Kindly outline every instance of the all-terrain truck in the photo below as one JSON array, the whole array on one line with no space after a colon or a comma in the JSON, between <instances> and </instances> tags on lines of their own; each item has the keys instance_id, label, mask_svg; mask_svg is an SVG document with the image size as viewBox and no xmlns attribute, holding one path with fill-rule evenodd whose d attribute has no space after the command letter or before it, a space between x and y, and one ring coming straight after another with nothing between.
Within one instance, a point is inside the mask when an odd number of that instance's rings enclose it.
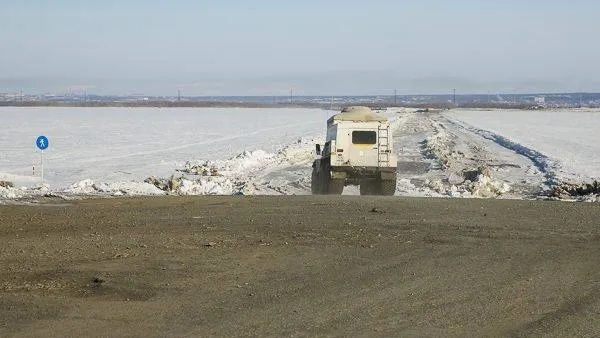
<instances>
[{"instance_id":1,"label":"all-terrain truck","mask_svg":"<svg viewBox=\"0 0 600 338\"><path fill-rule=\"evenodd\" d=\"M396 181L397 157L393 150L393 142L388 119L374 112L368 107L354 106L343 109L340 113L328 118L326 142L321 149L321 144L316 144L316 156L312 165L311 190L313 194L341 194L346 185L360 185L360 195L393 195L396 188Z\"/></svg>"}]
</instances>

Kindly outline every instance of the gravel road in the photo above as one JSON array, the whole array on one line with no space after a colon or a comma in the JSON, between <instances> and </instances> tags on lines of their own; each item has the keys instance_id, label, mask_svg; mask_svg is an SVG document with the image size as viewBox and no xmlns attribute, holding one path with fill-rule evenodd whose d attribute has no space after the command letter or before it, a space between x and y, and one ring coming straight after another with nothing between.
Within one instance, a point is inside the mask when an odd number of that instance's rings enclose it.
<instances>
[{"instance_id":1,"label":"gravel road","mask_svg":"<svg viewBox=\"0 0 600 338\"><path fill-rule=\"evenodd\" d=\"M203 196L90 199L71 201L44 199L32 205L0 205L0 336L12 337L441 337L595 337L600 331L600 204L537 201L338 196Z\"/></svg>"}]
</instances>

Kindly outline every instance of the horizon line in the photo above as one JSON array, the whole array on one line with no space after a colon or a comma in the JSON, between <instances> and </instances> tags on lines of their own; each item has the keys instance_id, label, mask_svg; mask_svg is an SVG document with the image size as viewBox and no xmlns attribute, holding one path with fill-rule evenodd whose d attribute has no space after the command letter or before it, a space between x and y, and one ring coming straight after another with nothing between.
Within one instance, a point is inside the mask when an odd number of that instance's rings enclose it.
<instances>
[{"instance_id":1,"label":"horizon line","mask_svg":"<svg viewBox=\"0 0 600 338\"><path fill-rule=\"evenodd\" d=\"M546 92L523 92L509 93L505 92L489 93L475 93L469 92L461 93L457 92L422 94L405 94L401 93L393 94L310 94L306 94L292 95L275 94L269 95L241 95L237 94L221 95L185 95L176 93L171 95L159 94L146 94L142 93L124 94L96 94L88 92L79 91L75 92L53 93L29 93L22 91L20 92L0 92L0 95L21 96L65 96L82 97L86 96L107 97L150 97L159 98L163 97L178 98L220 98L243 97L275 97L288 98L292 96L297 98L302 97L321 97L325 98L338 97L396 97L419 96L487 96L510 95L561 95L584 94L589 94L600 95L600 92L590 91L584 91Z\"/></svg>"}]
</instances>

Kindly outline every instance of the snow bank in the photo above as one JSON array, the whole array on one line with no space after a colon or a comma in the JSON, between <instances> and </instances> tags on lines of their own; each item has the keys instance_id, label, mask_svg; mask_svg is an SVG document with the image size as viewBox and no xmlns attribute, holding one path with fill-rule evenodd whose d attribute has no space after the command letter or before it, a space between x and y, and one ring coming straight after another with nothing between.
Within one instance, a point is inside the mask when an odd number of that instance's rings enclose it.
<instances>
[{"instance_id":1,"label":"snow bank","mask_svg":"<svg viewBox=\"0 0 600 338\"><path fill-rule=\"evenodd\" d=\"M478 197L485 198L498 197L510 192L512 188L505 182L495 180L489 167L484 165L480 165L474 169L470 167L473 163L473 159L467 159L462 151L458 150L454 135L449 134L444 126L436 122L433 126L434 133L426 138L422 143L423 149L423 153L428 157L437 160L442 170L446 173L446 177L443 179L426 180L424 185L430 189L442 195L454 197Z\"/></svg>"},{"instance_id":2,"label":"snow bank","mask_svg":"<svg viewBox=\"0 0 600 338\"><path fill-rule=\"evenodd\" d=\"M25 193L21 190L13 187L4 187L0 186L0 199L16 199L24 197Z\"/></svg>"},{"instance_id":3,"label":"snow bank","mask_svg":"<svg viewBox=\"0 0 600 338\"><path fill-rule=\"evenodd\" d=\"M313 148L317 138L299 138L294 144L283 147L272 154L263 150L245 151L238 155L225 160L205 160L189 161L175 174L168 178L149 177L146 181L162 191L170 194L183 195L221 195L242 194L246 195L257 194L285 194L289 192L285 186L290 186L299 190L310 190L310 174L303 171L310 171L310 164L314 157ZM283 176L290 172L294 173L298 170L301 177L294 180L279 180L270 176L274 171L281 172Z\"/></svg>"},{"instance_id":4,"label":"snow bank","mask_svg":"<svg viewBox=\"0 0 600 338\"><path fill-rule=\"evenodd\" d=\"M482 167L475 171L476 178L472 181L468 180L465 180L465 184L463 184L468 192L473 196L486 198L497 197L507 193L511 191L511 187L507 183L494 180L491 176L490 170L486 167Z\"/></svg>"},{"instance_id":5,"label":"snow bank","mask_svg":"<svg viewBox=\"0 0 600 338\"><path fill-rule=\"evenodd\" d=\"M595 181L591 183L576 184L574 183L563 183L559 185L553 187L550 196L553 198L569 200L574 200L591 202L595 202L600 201L600 181Z\"/></svg>"},{"instance_id":6,"label":"snow bank","mask_svg":"<svg viewBox=\"0 0 600 338\"><path fill-rule=\"evenodd\" d=\"M223 176L232 177L241 174L247 175L255 172L263 168L266 163L271 162L274 154L268 153L262 150L257 150L255 151L246 151L230 159L220 161L204 160L198 162L188 161L180 171L189 174L204 176Z\"/></svg>"},{"instance_id":7,"label":"snow bank","mask_svg":"<svg viewBox=\"0 0 600 338\"><path fill-rule=\"evenodd\" d=\"M165 193L153 185L145 182L124 182L102 183L96 183L90 179L86 179L73 184L69 188L62 191L63 193L79 195L109 195L118 196L129 195L133 196L148 195L162 195Z\"/></svg>"},{"instance_id":8,"label":"snow bank","mask_svg":"<svg viewBox=\"0 0 600 338\"><path fill-rule=\"evenodd\" d=\"M234 194L237 190L231 179L211 173L215 175L206 176L201 179L196 179L173 175L168 178L162 178L150 177L144 181L147 182L163 193L178 195L229 195Z\"/></svg>"},{"instance_id":9,"label":"snow bank","mask_svg":"<svg viewBox=\"0 0 600 338\"><path fill-rule=\"evenodd\" d=\"M21 187L15 187L13 183L9 181L0 181L0 200L6 200L23 199L33 197L46 195L51 194L51 190L47 184L37 186L33 188Z\"/></svg>"},{"instance_id":10,"label":"snow bank","mask_svg":"<svg viewBox=\"0 0 600 338\"><path fill-rule=\"evenodd\" d=\"M448 138L447 134L443 131L437 131L436 133L426 138L423 143L424 149L425 154L429 157L438 159L442 168L444 169L448 169L458 160L459 154L451 149Z\"/></svg>"},{"instance_id":11,"label":"snow bank","mask_svg":"<svg viewBox=\"0 0 600 338\"><path fill-rule=\"evenodd\" d=\"M462 182L453 184L450 179L425 181L425 186L442 195L453 197L482 198L491 198L500 197L508 193L512 190L509 184L505 182L499 181L492 178L490 171L487 167L482 167L475 170L463 170L464 177Z\"/></svg>"}]
</instances>

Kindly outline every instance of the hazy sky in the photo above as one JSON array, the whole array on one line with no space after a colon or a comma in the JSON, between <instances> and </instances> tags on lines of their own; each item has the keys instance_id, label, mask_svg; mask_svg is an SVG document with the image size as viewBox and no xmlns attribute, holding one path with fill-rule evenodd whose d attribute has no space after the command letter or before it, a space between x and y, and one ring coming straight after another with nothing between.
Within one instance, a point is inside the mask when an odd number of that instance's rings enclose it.
<instances>
[{"instance_id":1,"label":"hazy sky","mask_svg":"<svg viewBox=\"0 0 600 338\"><path fill-rule=\"evenodd\" d=\"M360 1L298 0L294 1L110 0L0 0L0 92L23 90L30 93L77 91L87 88L88 93L121 94L176 95L178 88L185 95L286 95L292 87L297 95L390 94L396 87L399 94L432 93L448 93L454 88L463 93L600 91L600 19L600 0L516 0L486 1L482 0Z\"/></svg>"}]
</instances>

